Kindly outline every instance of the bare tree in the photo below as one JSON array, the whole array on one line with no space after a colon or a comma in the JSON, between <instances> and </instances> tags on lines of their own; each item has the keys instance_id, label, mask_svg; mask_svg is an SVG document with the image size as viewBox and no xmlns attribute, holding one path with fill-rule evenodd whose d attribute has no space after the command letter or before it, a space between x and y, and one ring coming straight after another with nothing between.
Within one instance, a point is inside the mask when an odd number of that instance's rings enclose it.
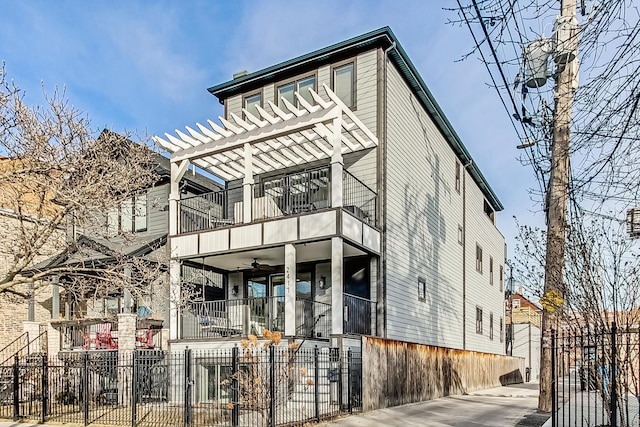
<instances>
[{"instance_id":1,"label":"bare tree","mask_svg":"<svg viewBox=\"0 0 640 427\"><path fill-rule=\"evenodd\" d=\"M44 95L44 103L40 106L30 106L25 103L23 93L7 77L5 70L0 68L0 178L0 208L4 218L0 232L0 254L4 259L4 265L0 267L0 293L26 298L28 288L46 283L48 277L56 276L65 278L67 290L77 295L107 294L115 289L129 288L134 291L158 276L165 255L160 250L144 258L130 257L124 249L129 235L120 234L114 239L107 226L107 213L155 182L154 154L147 146L133 143L125 136L104 130L98 137L91 129L88 119L68 102L63 91L56 90L51 96ZM51 268L34 268L35 264L56 253L75 254L76 262L66 262ZM89 238L80 241L74 237L80 228ZM101 252L106 256L95 258L95 252ZM109 241L121 243L107 245Z\"/></svg>"}]
</instances>

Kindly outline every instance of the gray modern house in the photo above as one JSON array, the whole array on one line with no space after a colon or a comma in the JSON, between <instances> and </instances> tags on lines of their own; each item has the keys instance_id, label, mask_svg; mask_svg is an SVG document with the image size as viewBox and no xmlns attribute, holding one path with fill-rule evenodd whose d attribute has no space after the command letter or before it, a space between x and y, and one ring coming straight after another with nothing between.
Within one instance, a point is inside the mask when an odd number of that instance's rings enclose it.
<instances>
[{"instance_id":1,"label":"gray modern house","mask_svg":"<svg viewBox=\"0 0 640 427\"><path fill-rule=\"evenodd\" d=\"M391 30L385 27L253 73L239 73L231 80L208 89L224 106L224 117L154 138L156 143L170 153L169 231L171 295L181 295L186 288L199 289L202 301L186 305L171 301L169 330L171 349L229 347L250 334L261 336L264 330L279 331L289 341L336 347L356 346L361 334L417 343L504 355L503 334L504 327L503 278L506 242L496 225L496 215L503 207ZM178 185L191 168L200 169L223 183L221 191L185 196Z\"/></svg>"}]
</instances>

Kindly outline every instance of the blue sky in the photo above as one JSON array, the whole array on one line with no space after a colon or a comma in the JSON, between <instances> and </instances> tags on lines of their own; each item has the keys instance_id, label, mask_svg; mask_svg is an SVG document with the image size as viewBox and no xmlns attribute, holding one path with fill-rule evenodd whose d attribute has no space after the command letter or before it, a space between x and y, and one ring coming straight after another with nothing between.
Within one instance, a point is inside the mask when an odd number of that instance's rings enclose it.
<instances>
[{"instance_id":1,"label":"blue sky","mask_svg":"<svg viewBox=\"0 0 640 427\"><path fill-rule=\"evenodd\" d=\"M473 41L466 27L447 25L447 19L457 19L453 12L442 10L442 6L454 6L455 2L413 1L249 1L116 1L106 2L36 1L6 2L0 17L0 60L5 61L7 74L25 91L28 103L41 102L43 89L50 94L56 86L64 86L70 103L87 114L96 130L107 127L117 131L136 131L141 134L160 134L210 119L215 120L222 112L221 105L205 88L229 80L234 72L242 70L254 71L386 25L391 27L478 165L505 207L496 220L512 253L516 228L513 216L517 216L520 223L544 224L539 203L530 200L528 189L535 186L532 170L518 163L517 137L494 89L487 85L490 79L485 67L473 56L460 62L460 58L471 50Z\"/></svg>"}]
</instances>

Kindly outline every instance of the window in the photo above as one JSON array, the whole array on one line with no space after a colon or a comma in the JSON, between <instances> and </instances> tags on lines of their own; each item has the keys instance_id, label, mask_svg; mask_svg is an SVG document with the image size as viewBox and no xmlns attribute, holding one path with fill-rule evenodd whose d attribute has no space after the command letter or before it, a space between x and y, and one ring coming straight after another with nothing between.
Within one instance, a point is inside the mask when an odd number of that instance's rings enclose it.
<instances>
[{"instance_id":1,"label":"window","mask_svg":"<svg viewBox=\"0 0 640 427\"><path fill-rule=\"evenodd\" d=\"M500 317L500 322L499 326L500 330L500 341L501 343L504 342L504 326L503 319L504 318Z\"/></svg>"},{"instance_id":2,"label":"window","mask_svg":"<svg viewBox=\"0 0 640 427\"><path fill-rule=\"evenodd\" d=\"M458 228L458 243L461 245L463 245L464 241L464 236L463 229L461 225L459 225Z\"/></svg>"},{"instance_id":3,"label":"window","mask_svg":"<svg viewBox=\"0 0 640 427\"><path fill-rule=\"evenodd\" d=\"M262 107L262 93L256 93L245 97L244 102L244 108L251 114L257 117L260 117L257 107L259 106Z\"/></svg>"},{"instance_id":4,"label":"window","mask_svg":"<svg viewBox=\"0 0 640 427\"><path fill-rule=\"evenodd\" d=\"M423 277L419 277L418 280L418 297L419 301L426 301L426 279Z\"/></svg>"},{"instance_id":5,"label":"window","mask_svg":"<svg viewBox=\"0 0 640 427\"><path fill-rule=\"evenodd\" d=\"M484 200L483 207L484 212L488 217L491 221L493 224L495 220L495 213L493 209L490 205L486 200Z\"/></svg>"},{"instance_id":6,"label":"window","mask_svg":"<svg viewBox=\"0 0 640 427\"><path fill-rule=\"evenodd\" d=\"M500 291L503 291L504 285L504 268L501 264L499 267L499 287Z\"/></svg>"},{"instance_id":7,"label":"window","mask_svg":"<svg viewBox=\"0 0 640 427\"><path fill-rule=\"evenodd\" d=\"M456 169L455 176L455 188L458 193L460 193L461 183L461 166L460 162L456 159L456 166L455 164Z\"/></svg>"},{"instance_id":8,"label":"window","mask_svg":"<svg viewBox=\"0 0 640 427\"><path fill-rule=\"evenodd\" d=\"M493 331L494 333L493 324L493 313L490 313L489 322L489 336L490 340L493 340L494 336Z\"/></svg>"},{"instance_id":9,"label":"window","mask_svg":"<svg viewBox=\"0 0 640 427\"><path fill-rule=\"evenodd\" d=\"M333 89L337 96L345 103L347 107L355 107L355 83L354 62L337 67L333 71Z\"/></svg>"},{"instance_id":10,"label":"window","mask_svg":"<svg viewBox=\"0 0 640 427\"><path fill-rule=\"evenodd\" d=\"M476 248L476 270L480 273L484 272L483 271L483 258L482 249L477 243Z\"/></svg>"},{"instance_id":11,"label":"window","mask_svg":"<svg viewBox=\"0 0 640 427\"><path fill-rule=\"evenodd\" d=\"M476 333L478 334L482 334L483 332L483 322L482 324L483 316L483 312L482 308L476 306Z\"/></svg>"},{"instance_id":12,"label":"window","mask_svg":"<svg viewBox=\"0 0 640 427\"><path fill-rule=\"evenodd\" d=\"M493 259L490 255L489 270L489 281L490 285L493 285L494 281L493 274L494 270L493 269Z\"/></svg>"},{"instance_id":13,"label":"window","mask_svg":"<svg viewBox=\"0 0 640 427\"><path fill-rule=\"evenodd\" d=\"M512 302L512 308L516 309L520 308L520 299L518 298L514 298Z\"/></svg>"},{"instance_id":14,"label":"window","mask_svg":"<svg viewBox=\"0 0 640 427\"><path fill-rule=\"evenodd\" d=\"M147 196L145 192L126 199L121 202L119 207L110 209L107 215L107 232L109 236L114 236L120 233L142 232L147 230Z\"/></svg>"},{"instance_id":15,"label":"window","mask_svg":"<svg viewBox=\"0 0 640 427\"><path fill-rule=\"evenodd\" d=\"M316 79L315 75L311 75L295 81L282 85L277 88L277 106L286 111L288 111L282 99L282 97L296 107L298 107L298 101L294 94L297 91L302 98L312 105L315 103L309 89L317 90L315 87Z\"/></svg>"}]
</instances>

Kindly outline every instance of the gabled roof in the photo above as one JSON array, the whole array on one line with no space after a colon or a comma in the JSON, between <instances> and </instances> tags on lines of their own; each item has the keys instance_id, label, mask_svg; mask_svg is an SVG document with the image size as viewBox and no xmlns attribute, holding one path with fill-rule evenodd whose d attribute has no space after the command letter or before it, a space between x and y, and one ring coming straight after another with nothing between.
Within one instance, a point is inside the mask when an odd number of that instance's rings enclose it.
<instances>
[{"instance_id":1,"label":"gabled roof","mask_svg":"<svg viewBox=\"0 0 640 427\"><path fill-rule=\"evenodd\" d=\"M384 27L373 31L255 72L209 88L209 92L218 98L221 102L228 97L249 91L255 88L261 87L268 83L285 79L290 76L298 75L324 64L337 61L367 50L379 47L385 49L393 46L388 53L390 59L394 63L413 92L438 126L443 135L462 163L468 165L467 169L495 211L503 210L503 206L474 162L466 148L439 106L415 67L389 27Z\"/></svg>"},{"instance_id":2,"label":"gabled roof","mask_svg":"<svg viewBox=\"0 0 640 427\"><path fill-rule=\"evenodd\" d=\"M22 273L27 277L37 272L60 267L69 267L86 266L97 267L114 263L120 258L146 258L150 261L155 261L153 255L158 249L164 247L167 241L167 232L143 237L137 236L131 239L115 239L111 241L92 239L83 235L79 236L76 242L59 254L39 263Z\"/></svg>"}]
</instances>

